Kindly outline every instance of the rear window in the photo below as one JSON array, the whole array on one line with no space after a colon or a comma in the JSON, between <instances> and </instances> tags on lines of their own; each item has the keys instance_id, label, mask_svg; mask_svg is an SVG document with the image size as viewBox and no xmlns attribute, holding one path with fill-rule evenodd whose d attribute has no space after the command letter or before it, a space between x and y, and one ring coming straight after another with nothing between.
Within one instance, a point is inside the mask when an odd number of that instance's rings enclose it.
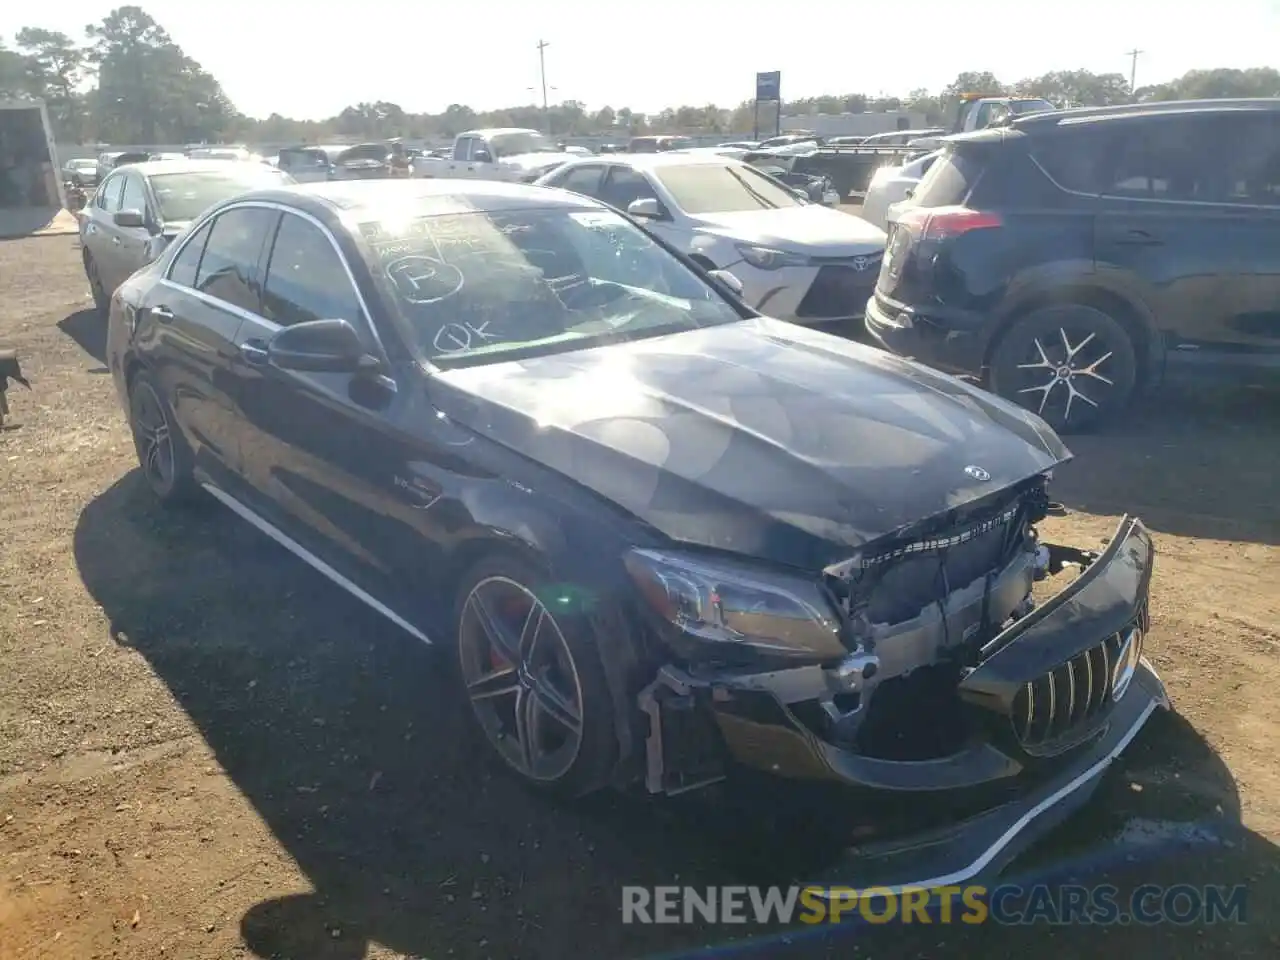
<instances>
[{"instance_id":1,"label":"rear window","mask_svg":"<svg viewBox=\"0 0 1280 960\"><path fill-rule=\"evenodd\" d=\"M972 152L952 149L945 152L930 168L921 181L914 194L914 205L922 207L937 207L963 204L979 178L983 168L980 158Z\"/></svg>"},{"instance_id":2,"label":"rear window","mask_svg":"<svg viewBox=\"0 0 1280 960\"><path fill-rule=\"evenodd\" d=\"M264 164L246 163L242 164L228 161L226 171L153 174L149 179L160 208L161 219L166 222L178 222L191 220L213 204L250 190L283 186L295 182L287 174Z\"/></svg>"}]
</instances>

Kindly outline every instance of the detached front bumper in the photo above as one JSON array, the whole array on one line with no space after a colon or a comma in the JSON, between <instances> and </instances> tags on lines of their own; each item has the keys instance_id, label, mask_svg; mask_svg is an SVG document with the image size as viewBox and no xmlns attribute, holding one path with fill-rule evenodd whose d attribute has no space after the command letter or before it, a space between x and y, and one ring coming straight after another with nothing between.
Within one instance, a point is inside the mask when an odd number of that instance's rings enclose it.
<instances>
[{"instance_id":1,"label":"detached front bumper","mask_svg":"<svg viewBox=\"0 0 1280 960\"><path fill-rule=\"evenodd\" d=\"M863 752L825 736L814 706L838 697L842 681L865 666L866 657L856 652L837 668L806 666L764 674L697 674L665 668L640 702L650 717L649 789L669 792L698 782L671 777L676 751L687 751L688 709L709 715L728 755L739 765L794 779L841 784L848 788L848 804L874 823L869 844L850 849L840 871L863 887L947 886L994 872L1089 799L1105 771L1157 708L1169 707L1162 682L1141 654L1153 557L1152 541L1139 521L1125 517L1104 553L1097 555L1049 545L1050 569L1074 562L1085 569L1069 586L983 643L973 665L964 666L946 695L953 702L938 723L964 723L964 745L952 752L923 759L888 759ZM918 714L936 710L940 697L911 704Z\"/></svg>"}]
</instances>

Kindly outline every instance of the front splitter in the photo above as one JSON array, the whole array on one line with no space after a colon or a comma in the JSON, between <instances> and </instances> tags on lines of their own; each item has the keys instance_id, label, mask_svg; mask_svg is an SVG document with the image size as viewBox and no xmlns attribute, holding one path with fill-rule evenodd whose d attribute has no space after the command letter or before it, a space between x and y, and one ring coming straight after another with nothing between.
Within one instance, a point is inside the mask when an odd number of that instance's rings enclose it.
<instances>
[{"instance_id":1,"label":"front splitter","mask_svg":"<svg viewBox=\"0 0 1280 960\"><path fill-rule=\"evenodd\" d=\"M1155 672L1144 662L1124 698L1115 706L1105 732L1083 754L1032 791L1014 800L949 826L899 840L849 848L837 862L817 875L800 879L817 897L836 897L851 888L877 895L891 895L908 890L931 889L974 883L998 876L1014 859L1080 809L1096 791L1107 769L1134 739L1156 708L1168 709L1167 693Z\"/></svg>"}]
</instances>

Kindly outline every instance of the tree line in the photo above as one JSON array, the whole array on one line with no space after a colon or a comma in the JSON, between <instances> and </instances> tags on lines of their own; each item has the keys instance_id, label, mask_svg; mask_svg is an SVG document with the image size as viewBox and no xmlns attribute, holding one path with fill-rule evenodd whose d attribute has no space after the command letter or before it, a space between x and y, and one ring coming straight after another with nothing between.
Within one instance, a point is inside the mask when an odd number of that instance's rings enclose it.
<instances>
[{"instance_id":1,"label":"tree line","mask_svg":"<svg viewBox=\"0 0 1280 960\"><path fill-rule=\"evenodd\" d=\"M78 39L61 32L35 27L19 29L10 46L0 37L0 96L41 98L46 102L59 142L92 143L313 142L336 136L366 139L451 137L468 128L495 126L534 127L558 136L669 133L751 134L757 125L756 106L750 99L732 107L685 105L650 114L606 105L593 110L580 101L569 100L544 108L531 104L481 112L463 104L451 104L441 114L413 113L390 101L356 103L323 121L294 120L277 113L254 119L237 111L216 80L174 42L162 26L137 5L116 7ZM944 91L914 90L901 97L874 97L857 93L804 98L783 103L784 115L905 110L924 115L930 124L945 123L963 93L1008 94L1042 97L1062 106L1106 105L1134 101L1238 97L1280 97L1280 70L1263 68L1194 70L1171 82L1132 89L1122 73L1096 74L1086 70L1056 71L1010 83L989 72L963 72ZM763 105L757 122L762 130L772 130L774 105Z\"/></svg>"}]
</instances>

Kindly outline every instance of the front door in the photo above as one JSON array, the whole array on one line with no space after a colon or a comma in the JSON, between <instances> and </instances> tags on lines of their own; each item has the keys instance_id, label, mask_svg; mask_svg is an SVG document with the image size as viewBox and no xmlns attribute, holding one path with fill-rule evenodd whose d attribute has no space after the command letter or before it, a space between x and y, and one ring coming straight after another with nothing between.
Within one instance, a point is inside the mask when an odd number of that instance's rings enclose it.
<instances>
[{"instance_id":1,"label":"front door","mask_svg":"<svg viewBox=\"0 0 1280 960\"><path fill-rule=\"evenodd\" d=\"M262 316L245 321L236 336L241 352L234 365L236 403L242 426L242 470L253 499L251 508L378 601L396 610L397 582L405 571L425 566L424 542L414 531L418 512L436 494L411 480L412 442L391 426L407 399L392 376L373 377L279 369L268 362L267 347L272 335L291 324L319 319L347 319L362 333L370 354L386 357L341 256L322 225L297 213L284 213L266 261Z\"/></svg>"},{"instance_id":2,"label":"front door","mask_svg":"<svg viewBox=\"0 0 1280 960\"><path fill-rule=\"evenodd\" d=\"M125 282L136 270L147 262L147 249L152 236L151 230L144 226L130 227L117 225L112 219L102 227L109 236L110 257L103 263L104 271L103 279L109 291L115 289ZM147 190L142 177L135 172L123 173L124 183L119 202L119 211L136 211L146 221L148 206Z\"/></svg>"},{"instance_id":3,"label":"front door","mask_svg":"<svg viewBox=\"0 0 1280 960\"><path fill-rule=\"evenodd\" d=\"M1274 255L1275 239L1280 228L1280 125L1269 114L1238 113L1226 115L1156 118L1126 126L1102 182L1103 203L1096 218L1096 258L1101 269L1112 267L1137 275L1150 292L1151 304L1171 348L1180 351L1234 353L1280 350L1280 259Z\"/></svg>"}]
</instances>

